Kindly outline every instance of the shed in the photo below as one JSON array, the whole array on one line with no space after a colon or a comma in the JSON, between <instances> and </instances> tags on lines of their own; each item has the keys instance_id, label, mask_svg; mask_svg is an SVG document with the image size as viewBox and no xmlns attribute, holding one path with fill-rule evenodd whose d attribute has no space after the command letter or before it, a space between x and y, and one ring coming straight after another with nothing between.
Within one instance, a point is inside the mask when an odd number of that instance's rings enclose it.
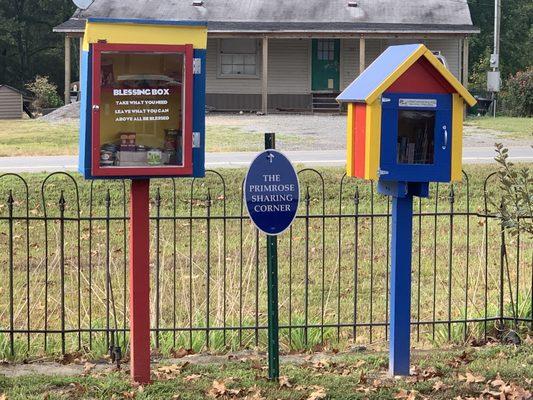
<instances>
[{"instance_id":1,"label":"shed","mask_svg":"<svg viewBox=\"0 0 533 400\"><path fill-rule=\"evenodd\" d=\"M473 105L477 102L457 79L423 43L389 47L356 79L336 98L339 102L348 104L347 142L347 175L366 179L403 180L411 182L430 181L444 182L461 180L463 120L464 104ZM411 118L414 112L425 114L424 128L417 129L416 134L411 135L411 126L406 127L400 124L400 117ZM410 136L405 137L407 131Z\"/></svg>"},{"instance_id":2,"label":"shed","mask_svg":"<svg viewBox=\"0 0 533 400\"><path fill-rule=\"evenodd\" d=\"M23 92L12 87L7 85L0 85L0 119L21 119L23 115Z\"/></svg>"}]
</instances>

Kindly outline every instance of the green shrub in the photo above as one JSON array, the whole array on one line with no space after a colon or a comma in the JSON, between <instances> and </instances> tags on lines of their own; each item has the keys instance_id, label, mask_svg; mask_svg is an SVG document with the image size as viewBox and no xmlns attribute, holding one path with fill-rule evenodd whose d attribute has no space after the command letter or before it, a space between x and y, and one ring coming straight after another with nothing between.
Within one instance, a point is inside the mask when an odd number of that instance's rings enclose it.
<instances>
[{"instance_id":1,"label":"green shrub","mask_svg":"<svg viewBox=\"0 0 533 400\"><path fill-rule=\"evenodd\" d=\"M26 88L32 92L35 97L32 103L33 108L40 113L44 108L54 108L59 107L63 105L63 103L57 92L57 86L49 82L49 78L46 76L36 76L34 81L26 85Z\"/></svg>"},{"instance_id":2,"label":"green shrub","mask_svg":"<svg viewBox=\"0 0 533 400\"><path fill-rule=\"evenodd\" d=\"M524 117L531 117L533 114L533 67L529 67L527 70L518 72L513 76L509 77L505 83L504 88L501 94L502 103L505 113L511 116Z\"/></svg>"}]
</instances>

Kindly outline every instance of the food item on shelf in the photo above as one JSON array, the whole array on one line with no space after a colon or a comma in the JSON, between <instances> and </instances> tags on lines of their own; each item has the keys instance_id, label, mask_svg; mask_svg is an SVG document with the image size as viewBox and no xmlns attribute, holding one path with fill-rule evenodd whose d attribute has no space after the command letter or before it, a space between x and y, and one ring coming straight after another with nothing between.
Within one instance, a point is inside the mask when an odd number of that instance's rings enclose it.
<instances>
[{"instance_id":1,"label":"food item on shelf","mask_svg":"<svg viewBox=\"0 0 533 400\"><path fill-rule=\"evenodd\" d=\"M157 149L152 149L147 152L147 161L148 165L153 166L155 166L162 165L163 161L163 153L161 150Z\"/></svg>"},{"instance_id":2,"label":"food item on shelf","mask_svg":"<svg viewBox=\"0 0 533 400\"><path fill-rule=\"evenodd\" d=\"M110 143L108 143L101 146L100 155L100 166L105 167L107 167L115 165L116 159L116 154L118 150L118 146L114 144Z\"/></svg>"}]
</instances>

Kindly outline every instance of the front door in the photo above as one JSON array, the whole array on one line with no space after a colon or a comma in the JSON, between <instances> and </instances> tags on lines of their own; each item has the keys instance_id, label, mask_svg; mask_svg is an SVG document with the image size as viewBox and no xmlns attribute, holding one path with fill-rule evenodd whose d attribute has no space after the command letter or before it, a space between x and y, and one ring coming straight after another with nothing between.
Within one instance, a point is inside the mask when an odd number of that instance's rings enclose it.
<instances>
[{"instance_id":1,"label":"front door","mask_svg":"<svg viewBox=\"0 0 533 400\"><path fill-rule=\"evenodd\" d=\"M312 91L339 91L340 63L340 39L312 39Z\"/></svg>"}]
</instances>

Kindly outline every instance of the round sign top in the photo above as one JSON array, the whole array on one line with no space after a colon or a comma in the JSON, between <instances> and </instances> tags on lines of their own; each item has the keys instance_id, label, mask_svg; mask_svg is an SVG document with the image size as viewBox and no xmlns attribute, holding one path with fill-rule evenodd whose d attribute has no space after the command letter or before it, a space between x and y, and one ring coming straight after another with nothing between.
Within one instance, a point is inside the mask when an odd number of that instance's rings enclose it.
<instances>
[{"instance_id":1,"label":"round sign top","mask_svg":"<svg viewBox=\"0 0 533 400\"><path fill-rule=\"evenodd\" d=\"M286 156L277 150L266 150L258 155L252 163L246 177L244 190L246 206L251 219L259 230L269 235L279 235L290 227L296 216L300 198L298 176L293 166Z\"/></svg>"}]
</instances>

